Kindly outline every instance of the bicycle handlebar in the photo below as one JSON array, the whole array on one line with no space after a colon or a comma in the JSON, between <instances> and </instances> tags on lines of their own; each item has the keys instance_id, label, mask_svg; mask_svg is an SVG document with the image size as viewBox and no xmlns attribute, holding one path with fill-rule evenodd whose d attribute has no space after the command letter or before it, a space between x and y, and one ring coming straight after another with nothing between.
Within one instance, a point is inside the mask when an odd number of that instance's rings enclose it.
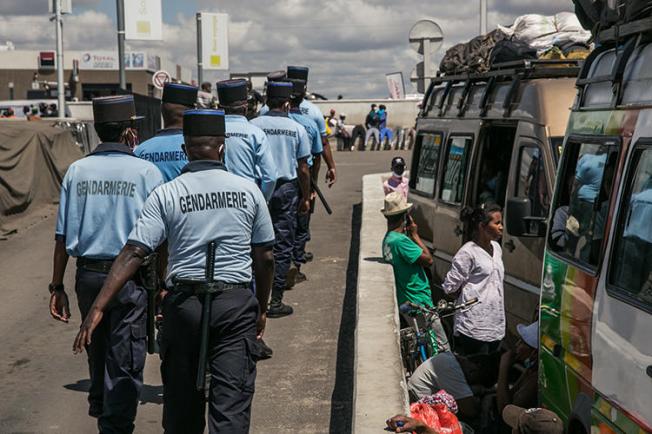
<instances>
[{"instance_id":1,"label":"bicycle handlebar","mask_svg":"<svg viewBox=\"0 0 652 434\"><path fill-rule=\"evenodd\" d=\"M415 316L420 313L425 314L429 314L433 313L439 315L446 311L450 313L467 308L479 302L478 297L474 297L465 302L457 305L455 305L451 302L446 302L445 300L441 300L436 307L431 308L419 305L409 302L402 303L399 307L400 312L409 316Z\"/></svg>"}]
</instances>

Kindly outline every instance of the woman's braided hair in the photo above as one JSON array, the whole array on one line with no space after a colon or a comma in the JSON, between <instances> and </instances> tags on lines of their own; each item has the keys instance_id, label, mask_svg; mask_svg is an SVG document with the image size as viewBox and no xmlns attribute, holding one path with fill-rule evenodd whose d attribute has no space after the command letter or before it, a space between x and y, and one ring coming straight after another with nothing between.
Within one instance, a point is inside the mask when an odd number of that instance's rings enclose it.
<instances>
[{"instance_id":1,"label":"woman's braided hair","mask_svg":"<svg viewBox=\"0 0 652 434\"><path fill-rule=\"evenodd\" d=\"M478 228L480 224L487 225L491 220L491 214L502 211L502 209L497 203L484 203L477 207L464 207L460 213L460 220L465 224L471 235L472 239L477 232Z\"/></svg>"}]
</instances>

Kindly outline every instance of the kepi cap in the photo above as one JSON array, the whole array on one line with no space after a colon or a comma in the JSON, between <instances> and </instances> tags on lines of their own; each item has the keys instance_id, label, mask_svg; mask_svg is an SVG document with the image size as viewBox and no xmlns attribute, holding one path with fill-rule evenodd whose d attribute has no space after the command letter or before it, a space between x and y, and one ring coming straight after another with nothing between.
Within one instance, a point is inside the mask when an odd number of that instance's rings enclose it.
<instances>
[{"instance_id":1,"label":"kepi cap","mask_svg":"<svg viewBox=\"0 0 652 434\"><path fill-rule=\"evenodd\" d=\"M121 122L137 120L144 118L141 116L136 116L135 104L133 95L121 95L117 96L112 96L96 98L92 100L94 120L95 123L100 123Z\"/></svg>"},{"instance_id":2,"label":"kepi cap","mask_svg":"<svg viewBox=\"0 0 652 434\"><path fill-rule=\"evenodd\" d=\"M231 80L226 80L217 82L216 85L219 103L223 105L229 105L238 102L246 103L248 95L247 85L247 81L243 79L233 79Z\"/></svg>"},{"instance_id":3,"label":"kepi cap","mask_svg":"<svg viewBox=\"0 0 652 434\"><path fill-rule=\"evenodd\" d=\"M563 424L559 417L554 413L546 409L538 408L526 409L513 405L507 405L504 409L502 414L504 422L511 427L513 434L563 434L564 430Z\"/></svg>"},{"instance_id":4,"label":"kepi cap","mask_svg":"<svg viewBox=\"0 0 652 434\"><path fill-rule=\"evenodd\" d=\"M184 136L198 137L202 136L225 137L225 124L224 111L220 110L204 109L194 109L192 110L185 110L183 117L183 132Z\"/></svg>"},{"instance_id":5,"label":"kepi cap","mask_svg":"<svg viewBox=\"0 0 652 434\"><path fill-rule=\"evenodd\" d=\"M163 89L162 98L162 102L182 105L188 107L194 107L197 101L198 88L193 86L177 83L166 83Z\"/></svg>"},{"instance_id":6,"label":"kepi cap","mask_svg":"<svg viewBox=\"0 0 652 434\"><path fill-rule=\"evenodd\" d=\"M413 204L407 202L406 198L401 193L397 192L391 192L385 196L384 203L384 208L380 210L385 216L391 216L403 213L407 211L412 208Z\"/></svg>"},{"instance_id":7,"label":"kepi cap","mask_svg":"<svg viewBox=\"0 0 652 434\"><path fill-rule=\"evenodd\" d=\"M538 320L533 323L528 325L524 324L517 324L517 331L524 342L529 346L536 349L538 348L539 338L538 331L539 333Z\"/></svg>"},{"instance_id":8,"label":"kepi cap","mask_svg":"<svg viewBox=\"0 0 652 434\"><path fill-rule=\"evenodd\" d=\"M268 74L267 77L267 81L270 82L280 81L284 81L287 77L286 71L280 70L278 71L274 71Z\"/></svg>"},{"instance_id":9,"label":"kepi cap","mask_svg":"<svg viewBox=\"0 0 652 434\"><path fill-rule=\"evenodd\" d=\"M288 79L287 81L291 83L292 83L293 87L292 94L293 97L297 97L305 95L306 89L306 81L301 79Z\"/></svg>"},{"instance_id":10,"label":"kepi cap","mask_svg":"<svg viewBox=\"0 0 652 434\"><path fill-rule=\"evenodd\" d=\"M300 79L308 81L309 69L308 67L300 66L287 66L287 77L291 79Z\"/></svg>"},{"instance_id":11,"label":"kepi cap","mask_svg":"<svg viewBox=\"0 0 652 434\"><path fill-rule=\"evenodd\" d=\"M292 83L283 81L277 81L275 82L268 82L267 87L266 94L268 99L280 99L289 100L292 94L294 87Z\"/></svg>"}]
</instances>

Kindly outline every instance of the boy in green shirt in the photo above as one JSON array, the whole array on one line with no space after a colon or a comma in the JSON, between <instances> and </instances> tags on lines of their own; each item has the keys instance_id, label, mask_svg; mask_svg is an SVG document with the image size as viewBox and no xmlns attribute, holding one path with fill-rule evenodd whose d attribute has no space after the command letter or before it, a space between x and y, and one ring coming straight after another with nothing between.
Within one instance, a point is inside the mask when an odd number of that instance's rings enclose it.
<instances>
[{"instance_id":1,"label":"boy in green shirt","mask_svg":"<svg viewBox=\"0 0 652 434\"><path fill-rule=\"evenodd\" d=\"M418 235L418 227L409 214L412 204L407 202L403 195L397 192L391 192L385 198L385 206L381 211L388 221L388 231L383 241L382 251L384 259L392 265L394 273L397 299L399 305L408 302L427 307L433 307L430 285L424 269L433 265L433 257ZM432 327L437 339L437 345L440 351L449 350L447 339L440 322L436 321Z\"/></svg>"}]
</instances>

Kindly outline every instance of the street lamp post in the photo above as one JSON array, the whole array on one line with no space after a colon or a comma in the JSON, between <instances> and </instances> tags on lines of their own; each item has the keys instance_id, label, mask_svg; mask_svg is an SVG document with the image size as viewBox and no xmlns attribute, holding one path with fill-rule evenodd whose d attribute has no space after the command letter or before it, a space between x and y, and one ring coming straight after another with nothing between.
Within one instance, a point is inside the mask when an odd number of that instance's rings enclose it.
<instances>
[{"instance_id":1,"label":"street lamp post","mask_svg":"<svg viewBox=\"0 0 652 434\"><path fill-rule=\"evenodd\" d=\"M119 85L121 89L126 90L127 88L126 82L125 63L125 33L124 10L124 0L117 0L117 27L118 41Z\"/></svg>"},{"instance_id":2,"label":"street lamp post","mask_svg":"<svg viewBox=\"0 0 652 434\"><path fill-rule=\"evenodd\" d=\"M196 13L197 41L197 69L198 85L201 86L203 79L203 51L202 28L202 17L201 13Z\"/></svg>"},{"instance_id":3,"label":"street lamp post","mask_svg":"<svg viewBox=\"0 0 652 434\"><path fill-rule=\"evenodd\" d=\"M9 99L12 100L16 99L15 98L14 89L14 83L15 82L12 81L8 82L9 95Z\"/></svg>"},{"instance_id":4,"label":"street lamp post","mask_svg":"<svg viewBox=\"0 0 652 434\"><path fill-rule=\"evenodd\" d=\"M480 34L483 35L487 33L487 0L480 0L480 21L479 26Z\"/></svg>"},{"instance_id":5,"label":"street lamp post","mask_svg":"<svg viewBox=\"0 0 652 434\"><path fill-rule=\"evenodd\" d=\"M56 62L57 72L57 88L58 112L60 117L65 117L65 99L64 76L64 66L63 43L63 26L61 0L55 0L55 13L56 35L56 52L57 58Z\"/></svg>"}]
</instances>

